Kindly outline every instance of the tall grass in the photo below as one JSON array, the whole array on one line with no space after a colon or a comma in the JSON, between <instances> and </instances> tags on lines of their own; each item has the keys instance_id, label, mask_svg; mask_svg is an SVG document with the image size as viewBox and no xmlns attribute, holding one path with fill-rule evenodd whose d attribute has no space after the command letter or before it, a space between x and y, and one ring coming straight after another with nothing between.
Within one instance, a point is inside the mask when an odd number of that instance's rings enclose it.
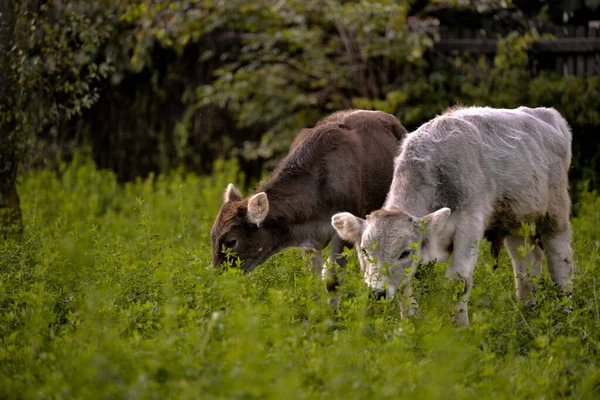
<instances>
[{"instance_id":1,"label":"tall grass","mask_svg":"<svg viewBox=\"0 0 600 400\"><path fill-rule=\"evenodd\" d=\"M119 185L111 173L96 170L86 159L80 158L57 173L48 171L29 172L20 185L26 234L22 241L0 244L0 398L150 398L254 398L258 399L335 398L597 398L600 394L600 195L583 192L577 218L573 218L573 242L577 272L572 298L561 297L545 273L538 285L538 306L532 310L520 309L515 297L511 263L505 251L495 272L487 244L482 245L470 307L472 326L458 329L449 321L451 292L443 275L444 265L426 265L417 272L416 291L422 315L401 321L397 300L370 300L353 254L341 290L340 313L332 313L322 283L302 268L299 251L290 250L276 256L248 276L234 269L216 271L212 268L209 231L227 183L240 181L236 166L224 165L211 177L178 174Z\"/></svg>"}]
</instances>

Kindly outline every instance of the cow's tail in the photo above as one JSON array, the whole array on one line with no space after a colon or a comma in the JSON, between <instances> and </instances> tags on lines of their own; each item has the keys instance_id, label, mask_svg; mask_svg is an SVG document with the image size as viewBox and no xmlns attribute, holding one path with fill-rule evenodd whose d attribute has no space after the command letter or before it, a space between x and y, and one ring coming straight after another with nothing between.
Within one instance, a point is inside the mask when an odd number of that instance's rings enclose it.
<instances>
[{"instance_id":1,"label":"cow's tail","mask_svg":"<svg viewBox=\"0 0 600 400\"><path fill-rule=\"evenodd\" d=\"M563 118L561 114L554 109L550 109L554 112L554 120L555 126L560 132L563 136L565 140L567 148L566 153L565 164L567 168L570 166L572 154L571 150L572 142L572 133L569 125L565 118Z\"/></svg>"}]
</instances>

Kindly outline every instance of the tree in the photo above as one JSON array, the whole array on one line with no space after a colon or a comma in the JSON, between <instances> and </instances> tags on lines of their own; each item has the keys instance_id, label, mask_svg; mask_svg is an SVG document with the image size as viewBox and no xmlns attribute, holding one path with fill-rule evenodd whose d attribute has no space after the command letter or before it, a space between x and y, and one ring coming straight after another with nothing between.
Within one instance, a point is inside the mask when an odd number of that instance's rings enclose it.
<instances>
[{"instance_id":1,"label":"tree","mask_svg":"<svg viewBox=\"0 0 600 400\"><path fill-rule=\"evenodd\" d=\"M22 221L20 203L16 187L16 182L19 160L22 152L20 139L15 129L16 122L11 112L15 105L14 101L16 94L14 77L10 69L10 50L14 44L15 15L12 0L0 0L0 59L0 238L8 236L13 233L20 233L22 229Z\"/></svg>"},{"instance_id":2,"label":"tree","mask_svg":"<svg viewBox=\"0 0 600 400\"><path fill-rule=\"evenodd\" d=\"M45 2L36 0L24 0L18 1L0 0L0 11L2 15L2 25L0 29L0 211L0 233L3 237L12 232L22 232L20 204L16 188L16 181L19 164L28 153L38 134L60 126L65 121L78 116L98 100L98 94L96 84L100 79L107 78L111 62L99 56L99 51L110 34L113 24L110 18L115 18L117 3L111 0L89 2L82 0Z\"/></svg>"},{"instance_id":3,"label":"tree","mask_svg":"<svg viewBox=\"0 0 600 400\"><path fill-rule=\"evenodd\" d=\"M425 65L422 56L433 44L435 26L423 20L408 20L409 1L379 1L289 0L274 2L259 0L233 0L225 2L155 0L131 5L124 17L139 28L140 45L133 58L144 61L148 36L180 53L194 41L198 42L208 35L215 37L217 42L234 38L238 45L218 54L208 49L201 54L201 60L218 59L221 63L214 72L212 81L198 86L189 96L190 110L186 115L193 116L194 112L210 106L225 109L235 117L238 128L249 129L260 134L243 138L243 143L232 143L226 135L214 138L221 146L235 150L244 159L270 159L282 155L299 129L313 124L325 114L344 108L358 107L375 108L385 104L385 110L397 114L403 120L416 121L424 115L414 112L410 104L410 94L421 82ZM432 116L438 110L427 110Z\"/></svg>"}]
</instances>

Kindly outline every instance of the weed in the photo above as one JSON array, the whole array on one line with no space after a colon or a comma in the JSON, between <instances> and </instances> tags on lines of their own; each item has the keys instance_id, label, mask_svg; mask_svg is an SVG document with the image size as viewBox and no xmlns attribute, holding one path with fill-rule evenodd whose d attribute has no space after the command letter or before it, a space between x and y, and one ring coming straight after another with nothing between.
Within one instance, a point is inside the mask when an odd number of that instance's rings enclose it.
<instances>
[{"instance_id":1,"label":"weed","mask_svg":"<svg viewBox=\"0 0 600 400\"><path fill-rule=\"evenodd\" d=\"M227 182L238 180L237 168L223 163L211 178L191 175L156 176L119 186L111 173L96 170L87 159L76 158L59 177L51 171L29 172L20 187L26 236L20 242L6 241L0 245L0 398L272 398L276 399L333 398L592 398L600 396L600 281L600 196L593 192L582 192L578 217L573 218L573 244L577 269L572 297L567 300L550 281L546 270L538 280L537 303L532 309L521 309L516 299L510 259L504 250L495 271L487 242L482 245L470 305L471 327L457 328L450 321L452 291L444 276L444 264L421 265L414 278L414 291L421 315L408 319L400 318L399 299L374 301L364 284L354 251L346 251L349 263L339 290L339 313L332 312L321 280L304 270L299 250L292 249L277 255L248 276L233 266L215 270L211 262L210 230ZM564 312L569 301L573 311Z\"/></svg>"}]
</instances>

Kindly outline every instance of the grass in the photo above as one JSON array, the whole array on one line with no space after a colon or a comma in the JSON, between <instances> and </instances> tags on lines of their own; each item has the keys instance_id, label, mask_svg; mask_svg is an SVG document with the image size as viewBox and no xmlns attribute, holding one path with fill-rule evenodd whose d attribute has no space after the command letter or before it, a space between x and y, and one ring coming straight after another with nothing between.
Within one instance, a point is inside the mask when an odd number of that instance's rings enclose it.
<instances>
[{"instance_id":1,"label":"grass","mask_svg":"<svg viewBox=\"0 0 600 400\"><path fill-rule=\"evenodd\" d=\"M20 242L9 241L0 244L0 398L154 399L175 398L311 399L316 398L598 398L600 391L600 196L596 193L582 192L578 216L573 219L573 243L577 271L572 299L560 295L545 273L538 286L538 305L533 311L518 308L509 258L503 250L498 270L493 270L487 244L483 244L470 305L471 327L459 328L450 323L451 293L443 274L444 265L426 265L417 272L416 292L422 316L401 320L397 300L370 300L353 255L341 291L340 313L333 314L322 283L303 269L299 251L293 249L277 255L249 276L232 269L217 272L212 268L209 232L227 183L241 181L234 167L222 164L211 178L178 174L119 185L111 173L98 170L82 157L57 173L49 171L28 172L20 185L26 235Z\"/></svg>"}]
</instances>

